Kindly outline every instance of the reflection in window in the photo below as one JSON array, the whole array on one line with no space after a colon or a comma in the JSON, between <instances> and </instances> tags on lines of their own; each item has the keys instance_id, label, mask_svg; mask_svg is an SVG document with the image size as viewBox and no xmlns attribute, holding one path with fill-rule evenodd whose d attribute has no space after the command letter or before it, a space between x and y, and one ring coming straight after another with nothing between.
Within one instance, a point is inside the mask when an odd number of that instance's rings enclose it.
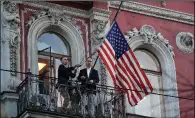
<instances>
[{"instance_id":1,"label":"reflection in window","mask_svg":"<svg viewBox=\"0 0 195 118\"><path fill-rule=\"evenodd\" d=\"M69 55L68 44L65 42L63 42L63 38L60 36L53 33L45 33L41 35L38 40L38 50L42 50L51 46L51 52L53 53L65 55ZM48 51L49 53L49 50L45 50Z\"/></svg>"},{"instance_id":2,"label":"reflection in window","mask_svg":"<svg viewBox=\"0 0 195 118\"><path fill-rule=\"evenodd\" d=\"M160 80L162 75L161 74L161 70L160 65L157 59L153 54L148 51L144 50L135 50L134 53L141 67L145 72L152 85L154 89L153 93L160 93L159 88L160 90L161 86ZM148 95L135 106L128 109L130 110L127 110L131 113L132 113L145 116L154 117L162 117L162 112L161 114L162 108L162 96L151 94L149 95Z\"/></svg>"}]
</instances>

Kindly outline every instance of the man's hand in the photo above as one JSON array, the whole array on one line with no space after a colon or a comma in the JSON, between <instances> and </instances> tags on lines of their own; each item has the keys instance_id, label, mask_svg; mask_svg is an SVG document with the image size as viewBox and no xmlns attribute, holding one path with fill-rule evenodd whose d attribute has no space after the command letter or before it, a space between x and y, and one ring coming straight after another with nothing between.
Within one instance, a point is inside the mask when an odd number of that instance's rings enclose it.
<instances>
[{"instance_id":1,"label":"man's hand","mask_svg":"<svg viewBox=\"0 0 195 118\"><path fill-rule=\"evenodd\" d=\"M75 69L71 72L75 74L76 74L77 70L78 69Z\"/></svg>"},{"instance_id":2,"label":"man's hand","mask_svg":"<svg viewBox=\"0 0 195 118\"><path fill-rule=\"evenodd\" d=\"M85 76L81 76L81 78L83 81L86 77Z\"/></svg>"},{"instance_id":3,"label":"man's hand","mask_svg":"<svg viewBox=\"0 0 195 118\"><path fill-rule=\"evenodd\" d=\"M93 83L93 80L90 80L89 83Z\"/></svg>"}]
</instances>

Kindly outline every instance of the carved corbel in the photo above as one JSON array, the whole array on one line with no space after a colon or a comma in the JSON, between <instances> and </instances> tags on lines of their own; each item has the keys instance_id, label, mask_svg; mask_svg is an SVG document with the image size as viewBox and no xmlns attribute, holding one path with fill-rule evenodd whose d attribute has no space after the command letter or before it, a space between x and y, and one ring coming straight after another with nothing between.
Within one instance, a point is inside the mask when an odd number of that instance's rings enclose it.
<instances>
[{"instance_id":1,"label":"carved corbel","mask_svg":"<svg viewBox=\"0 0 195 118\"><path fill-rule=\"evenodd\" d=\"M93 19L92 24L91 22L93 29L92 27L92 32L91 36L92 42L93 45L97 45L101 43L105 35L105 31L106 25L108 22L108 21L94 20Z\"/></svg>"}]
</instances>

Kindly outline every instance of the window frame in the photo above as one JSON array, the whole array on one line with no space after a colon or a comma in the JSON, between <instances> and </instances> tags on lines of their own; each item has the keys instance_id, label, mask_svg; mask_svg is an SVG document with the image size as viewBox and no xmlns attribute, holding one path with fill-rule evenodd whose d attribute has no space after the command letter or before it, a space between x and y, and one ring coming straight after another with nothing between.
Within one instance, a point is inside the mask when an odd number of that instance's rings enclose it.
<instances>
[{"instance_id":1,"label":"window frame","mask_svg":"<svg viewBox=\"0 0 195 118\"><path fill-rule=\"evenodd\" d=\"M140 68L147 74L145 75L149 75L156 76L158 78L159 88L158 93L163 94L163 93L164 92L159 90L163 88L162 82L161 78L162 80L162 71L161 64L157 56L149 50L144 48L137 48L132 52L139 51L140 51L147 54L152 58L155 63L159 67L159 71L153 71L155 70ZM164 117L166 113L164 111L165 107L165 103L164 100L165 100L163 96L160 96L159 99L160 102L162 102L160 111L161 111L161 118L163 115ZM152 104L150 104L150 108L152 109L152 105L151 107ZM148 117L152 117L152 113L151 112L151 116ZM150 101L152 100L150 97ZM145 116L143 117L147 117L149 116ZM135 114L137 115L138 115L140 114ZM133 109L135 110L135 108ZM135 113L135 111L133 112Z\"/></svg>"}]
</instances>

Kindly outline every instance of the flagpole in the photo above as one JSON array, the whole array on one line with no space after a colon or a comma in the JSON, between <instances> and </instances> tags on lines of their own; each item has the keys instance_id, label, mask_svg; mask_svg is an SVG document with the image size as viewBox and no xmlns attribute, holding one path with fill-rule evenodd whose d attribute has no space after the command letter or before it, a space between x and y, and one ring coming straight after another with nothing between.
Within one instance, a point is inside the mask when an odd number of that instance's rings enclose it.
<instances>
[{"instance_id":1,"label":"flagpole","mask_svg":"<svg viewBox=\"0 0 195 118\"><path fill-rule=\"evenodd\" d=\"M116 21L116 19L120 11L120 9L122 5L123 1L122 0L117 11L117 13L116 13L114 18L112 24Z\"/></svg>"},{"instance_id":2,"label":"flagpole","mask_svg":"<svg viewBox=\"0 0 195 118\"><path fill-rule=\"evenodd\" d=\"M122 5L123 1L122 0L117 11L113 20L112 25L116 20L116 19L120 11L120 9ZM94 68L96 64L99 57L99 54L96 58L96 59L92 68Z\"/></svg>"}]
</instances>

